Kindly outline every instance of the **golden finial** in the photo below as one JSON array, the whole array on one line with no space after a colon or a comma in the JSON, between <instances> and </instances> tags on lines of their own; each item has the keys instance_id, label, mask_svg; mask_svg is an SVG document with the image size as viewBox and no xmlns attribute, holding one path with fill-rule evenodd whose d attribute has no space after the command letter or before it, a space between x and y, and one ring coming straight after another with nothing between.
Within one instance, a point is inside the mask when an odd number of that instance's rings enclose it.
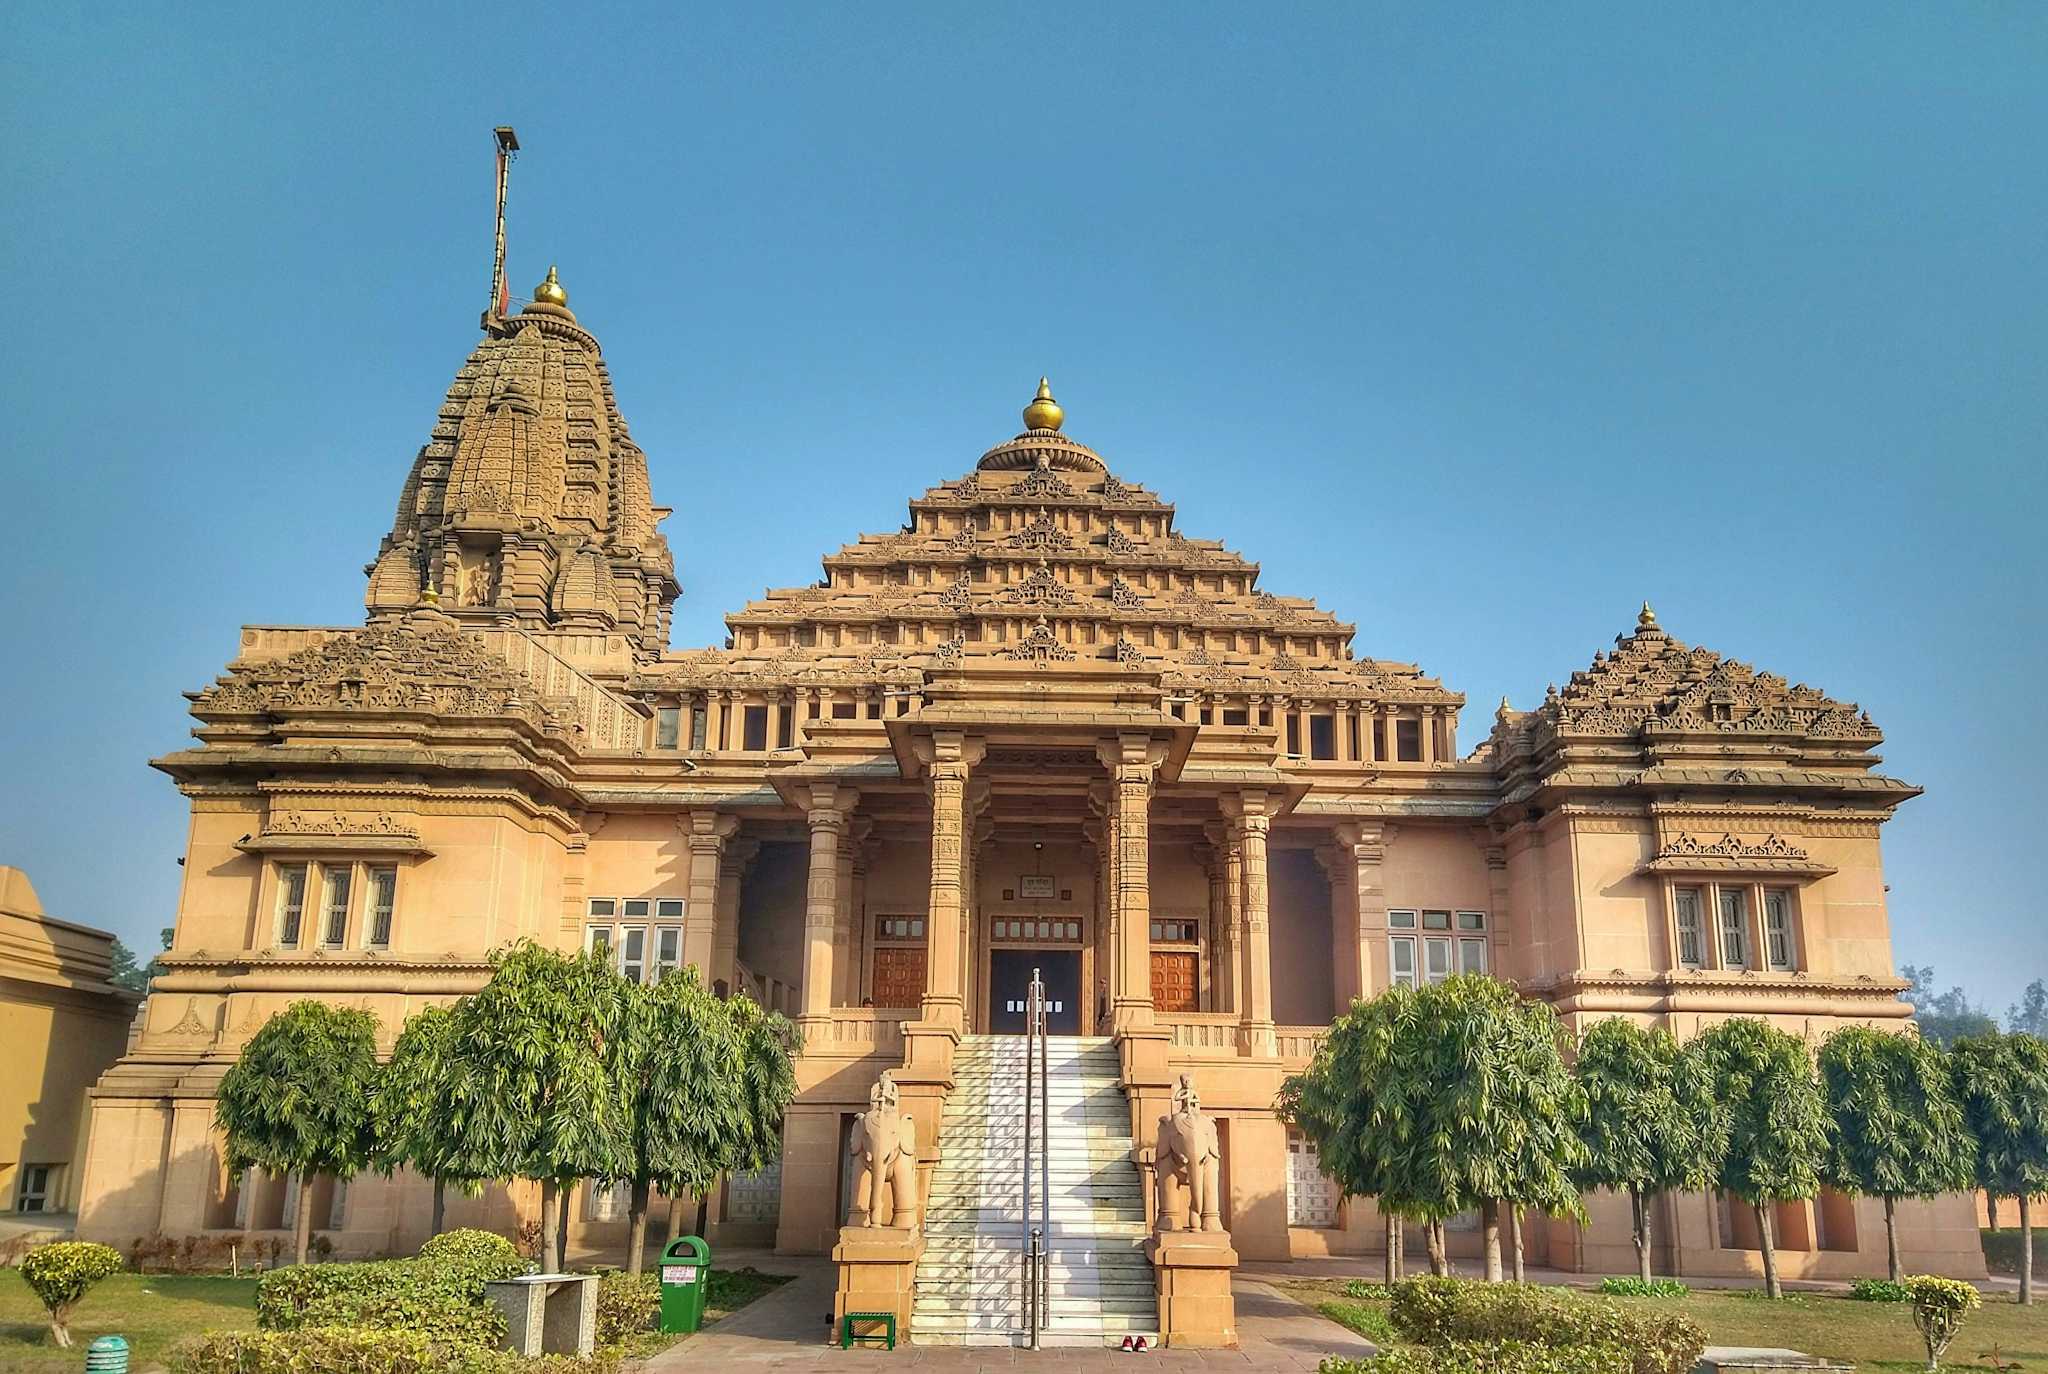
<instances>
[{"instance_id":1,"label":"golden finial","mask_svg":"<svg viewBox=\"0 0 2048 1374\"><path fill-rule=\"evenodd\" d=\"M419 599L421 604L431 607L438 608L440 600L440 595L436 587L429 585L422 589Z\"/></svg>"},{"instance_id":2,"label":"golden finial","mask_svg":"<svg viewBox=\"0 0 2048 1374\"><path fill-rule=\"evenodd\" d=\"M1059 430L1064 419L1064 411L1051 394L1048 380L1042 376L1034 400L1023 410L1023 419L1028 430Z\"/></svg>"},{"instance_id":3,"label":"golden finial","mask_svg":"<svg viewBox=\"0 0 2048 1374\"><path fill-rule=\"evenodd\" d=\"M1655 628L1658 624L1657 617L1649 602L1645 600L1642 605L1637 624L1639 629Z\"/></svg>"},{"instance_id":4,"label":"golden finial","mask_svg":"<svg viewBox=\"0 0 2048 1374\"><path fill-rule=\"evenodd\" d=\"M565 307L568 299L566 291L559 283L556 266L551 264L548 270L546 280L534 289L533 298L536 302Z\"/></svg>"}]
</instances>

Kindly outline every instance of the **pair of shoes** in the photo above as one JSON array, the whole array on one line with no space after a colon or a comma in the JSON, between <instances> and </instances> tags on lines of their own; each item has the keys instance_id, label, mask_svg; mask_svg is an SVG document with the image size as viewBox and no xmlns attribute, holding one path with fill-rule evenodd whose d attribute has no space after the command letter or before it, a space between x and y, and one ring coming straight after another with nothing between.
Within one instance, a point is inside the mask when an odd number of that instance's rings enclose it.
<instances>
[{"instance_id":1,"label":"pair of shoes","mask_svg":"<svg viewBox=\"0 0 2048 1374\"><path fill-rule=\"evenodd\" d=\"M1147 1352L1150 1348L1147 1338L1143 1336L1134 1336L1127 1335L1123 1339L1120 1349L1125 1352Z\"/></svg>"}]
</instances>

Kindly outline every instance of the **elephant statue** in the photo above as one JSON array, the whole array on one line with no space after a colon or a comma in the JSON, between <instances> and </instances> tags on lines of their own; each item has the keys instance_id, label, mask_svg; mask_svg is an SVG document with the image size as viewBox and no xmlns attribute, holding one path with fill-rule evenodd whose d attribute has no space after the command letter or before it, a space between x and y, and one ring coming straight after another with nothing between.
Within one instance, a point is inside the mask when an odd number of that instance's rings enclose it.
<instances>
[{"instance_id":1,"label":"elephant statue","mask_svg":"<svg viewBox=\"0 0 2048 1374\"><path fill-rule=\"evenodd\" d=\"M885 1070L870 1091L870 1108L854 1120L849 1152L861 1158L849 1224L856 1226L886 1226L904 1230L917 1230L919 1212L914 1119L900 1109L900 1095L891 1070Z\"/></svg>"},{"instance_id":2,"label":"elephant statue","mask_svg":"<svg viewBox=\"0 0 2048 1374\"><path fill-rule=\"evenodd\" d=\"M1174 1111L1159 1118L1154 1158L1158 1218L1156 1225L1161 1232L1174 1229L1170 1184L1178 1182L1186 1189L1186 1231L1221 1232L1219 1214L1220 1148L1216 1123L1202 1111L1191 1073L1181 1073L1177 1080L1172 1099Z\"/></svg>"}]
</instances>

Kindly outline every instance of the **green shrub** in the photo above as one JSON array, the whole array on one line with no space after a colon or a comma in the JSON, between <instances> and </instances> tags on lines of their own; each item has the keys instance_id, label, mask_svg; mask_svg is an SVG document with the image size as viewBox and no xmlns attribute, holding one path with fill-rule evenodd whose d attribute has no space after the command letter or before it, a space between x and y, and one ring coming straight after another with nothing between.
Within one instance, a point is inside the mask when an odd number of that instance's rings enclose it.
<instances>
[{"instance_id":1,"label":"green shrub","mask_svg":"<svg viewBox=\"0 0 2048 1374\"><path fill-rule=\"evenodd\" d=\"M1318 1374L1629 1374L1632 1365L1628 1352L1609 1346L1558 1346L1514 1340L1457 1341L1441 1347L1411 1346L1386 1350L1364 1361L1328 1357L1318 1365Z\"/></svg>"},{"instance_id":2,"label":"green shrub","mask_svg":"<svg viewBox=\"0 0 2048 1374\"><path fill-rule=\"evenodd\" d=\"M1327 1301L1318 1304L1317 1310L1323 1315L1372 1341L1375 1345L1383 1348L1395 1343L1398 1337L1385 1311L1377 1306L1345 1301Z\"/></svg>"},{"instance_id":3,"label":"green shrub","mask_svg":"<svg viewBox=\"0 0 2048 1374\"><path fill-rule=\"evenodd\" d=\"M503 1314L484 1300L484 1283L503 1274L488 1267L414 1259L287 1267L265 1275L258 1284L256 1304L259 1325L265 1330L286 1331L312 1327L369 1327L394 1328L481 1345L494 1345L506 1330Z\"/></svg>"},{"instance_id":4,"label":"green shrub","mask_svg":"<svg viewBox=\"0 0 2048 1374\"><path fill-rule=\"evenodd\" d=\"M1915 1323L1922 1335L1927 1353L1927 1370L1937 1369L1939 1358L1959 1331L1968 1313L1981 1305L1981 1296L1974 1286L1964 1281L1928 1275L1908 1276L1904 1284L1911 1298Z\"/></svg>"},{"instance_id":5,"label":"green shrub","mask_svg":"<svg viewBox=\"0 0 2048 1374\"><path fill-rule=\"evenodd\" d=\"M48 1310L52 1337L59 1347L71 1346L68 1322L72 1311L94 1285L126 1267L122 1254L113 1247L93 1242L55 1242L30 1251L20 1263L22 1279Z\"/></svg>"},{"instance_id":6,"label":"green shrub","mask_svg":"<svg viewBox=\"0 0 2048 1374\"><path fill-rule=\"evenodd\" d=\"M1517 1284L1473 1284L1451 1279L1425 1278L1396 1285L1390 1312L1393 1327L1410 1341L1438 1349L1461 1343L1525 1343L1549 1347L1610 1347L1627 1352L1633 1374L1690 1374L1705 1345L1705 1332L1685 1317L1671 1313L1625 1310L1617 1305Z\"/></svg>"},{"instance_id":7,"label":"green shrub","mask_svg":"<svg viewBox=\"0 0 2048 1374\"><path fill-rule=\"evenodd\" d=\"M494 1232L473 1228L460 1228L432 1237L419 1250L418 1259L455 1264L491 1271L491 1278L509 1277L525 1272L525 1262L511 1240Z\"/></svg>"},{"instance_id":8,"label":"green shrub","mask_svg":"<svg viewBox=\"0 0 2048 1374\"><path fill-rule=\"evenodd\" d=\"M596 1319L596 1340L599 1345L609 1346L621 1343L632 1336L655 1328L661 1300L661 1290L658 1277L650 1272L632 1276L620 1270L601 1275L598 1289Z\"/></svg>"},{"instance_id":9,"label":"green shrub","mask_svg":"<svg viewBox=\"0 0 2048 1374\"><path fill-rule=\"evenodd\" d=\"M1853 1300L1884 1303L1903 1303L1912 1301L1912 1296L1907 1283L1876 1279L1858 1279L1851 1284L1849 1295Z\"/></svg>"},{"instance_id":10,"label":"green shrub","mask_svg":"<svg viewBox=\"0 0 2048 1374\"><path fill-rule=\"evenodd\" d=\"M1352 1279L1344 1284L1343 1291L1346 1297L1363 1301L1386 1300L1391 1296L1390 1290L1386 1284Z\"/></svg>"},{"instance_id":11,"label":"green shrub","mask_svg":"<svg viewBox=\"0 0 2048 1374\"><path fill-rule=\"evenodd\" d=\"M318 1326L289 1331L215 1331L179 1344L166 1356L173 1374L618 1374L618 1353L605 1351L588 1360L556 1355L533 1360L417 1331L343 1326Z\"/></svg>"},{"instance_id":12,"label":"green shrub","mask_svg":"<svg viewBox=\"0 0 2048 1374\"><path fill-rule=\"evenodd\" d=\"M1684 1297L1690 1292L1687 1285L1675 1279L1654 1279L1645 1280L1638 1276L1610 1276L1602 1279L1596 1289L1602 1295L1638 1297Z\"/></svg>"}]
</instances>

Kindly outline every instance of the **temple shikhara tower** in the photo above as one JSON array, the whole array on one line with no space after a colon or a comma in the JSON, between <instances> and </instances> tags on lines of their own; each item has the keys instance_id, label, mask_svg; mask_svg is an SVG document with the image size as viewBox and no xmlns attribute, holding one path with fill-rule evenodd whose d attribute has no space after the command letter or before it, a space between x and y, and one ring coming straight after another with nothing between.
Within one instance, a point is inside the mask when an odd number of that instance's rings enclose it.
<instances>
[{"instance_id":1,"label":"temple shikhara tower","mask_svg":"<svg viewBox=\"0 0 2048 1374\"><path fill-rule=\"evenodd\" d=\"M190 801L191 824L175 938L137 1043L95 1089L80 1234L105 1241L281 1227L297 1180L227 1176L211 1100L221 1073L264 1020L297 998L320 997L375 1012L388 1048L408 1014L481 987L491 952L517 939L607 951L627 977L652 980L684 964L795 1019L803 1043L780 1167L726 1181L710 1201L713 1242L830 1252L854 1198L849 1132L885 1069L914 1132L925 1237L914 1324L935 1334L973 1326L947 1308L949 1245L975 1226L977 1140L1002 1122L975 1107L1040 969L1079 1099L1127 1108L1077 1233L1131 1258L1130 1292L1073 1315L1074 1331L1144 1330L1152 1134L1187 1073L1217 1134L1219 1221L1244 1259L1378 1253L1384 1232L1371 1200L1339 1197L1271 1107L1350 999L1472 971L1509 979L1578 1027L1619 1014L1678 1033L1741 1013L1817 1039L1842 1022L1899 1025L1879 831L1916 788L1880 771L1878 726L1852 702L1675 638L1646 604L1609 647L1559 645L1545 699L1468 725L1462 695L1307 597L1263 586L1259 568L1075 436L1043 381L1015 433L979 454L940 455L899 531L860 536L728 616L724 647L668 648L679 573L649 481L679 483L689 454L644 455L631 437L599 348L552 270L530 304L490 315L411 465L388 463L397 512L370 554L363 624L246 627L223 675L191 696L194 742L155 761ZM1791 1277L1884 1272L1880 1204L1826 1194L1777 1209L1780 1263ZM428 1225L427 1183L404 1173L316 1187L315 1223L345 1256L411 1250ZM1664 1202L1659 1273L1754 1273L1759 1255L1748 1209L1697 1193ZM1593 1197L1587 1224L1530 1219L1532 1264L1633 1272L1626 1200ZM1899 1207L1910 1270L1982 1274L1971 1208L1959 1198ZM591 1184L572 1201L571 1252L623 1247L624 1192ZM538 1198L506 1187L451 1202L450 1222L516 1227ZM1453 1253L1477 1251L1477 1226L1452 1223Z\"/></svg>"}]
</instances>

